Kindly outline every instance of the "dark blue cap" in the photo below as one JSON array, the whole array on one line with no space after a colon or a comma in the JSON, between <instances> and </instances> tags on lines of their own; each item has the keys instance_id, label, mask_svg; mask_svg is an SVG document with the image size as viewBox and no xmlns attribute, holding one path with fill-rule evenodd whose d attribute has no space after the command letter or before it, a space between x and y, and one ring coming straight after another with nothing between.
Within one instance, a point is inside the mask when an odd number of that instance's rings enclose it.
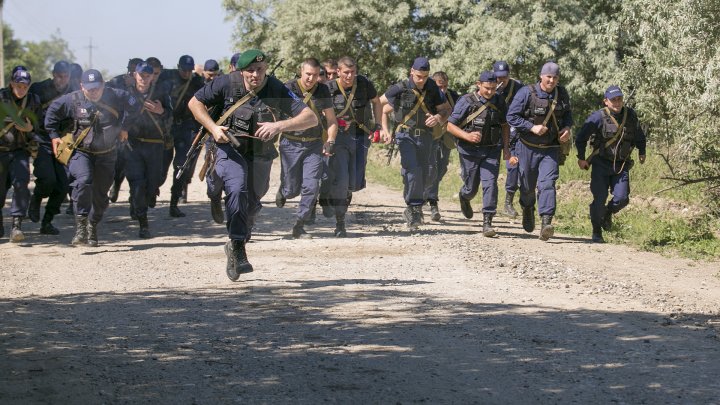
<instances>
[{"instance_id":1,"label":"dark blue cap","mask_svg":"<svg viewBox=\"0 0 720 405\"><path fill-rule=\"evenodd\" d=\"M493 65L493 70L496 76L499 77L506 77L509 75L510 69L509 65L504 61L496 61Z\"/></svg>"},{"instance_id":2,"label":"dark blue cap","mask_svg":"<svg viewBox=\"0 0 720 405\"><path fill-rule=\"evenodd\" d=\"M82 66L76 63L72 63L71 66L70 72L70 77L76 80L80 78L82 74L83 70Z\"/></svg>"},{"instance_id":3,"label":"dark blue cap","mask_svg":"<svg viewBox=\"0 0 720 405\"><path fill-rule=\"evenodd\" d=\"M610 85L606 90L604 94L605 98L607 99L611 99L617 97L621 97L625 95L623 93L619 86L615 85Z\"/></svg>"},{"instance_id":4,"label":"dark blue cap","mask_svg":"<svg viewBox=\"0 0 720 405\"><path fill-rule=\"evenodd\" d=\"M135 68L135 72L138 73L147 73L151 74L155 72L154 71L153 67L146 62L142 61L137 64Z\"/></svg>"},{"instance_id":5,"label":"dark blue cap","mask_svg":"<svg viewBox=\"0 0 720 405\"><path fill-rule=\"evenodd\" d=\"M17 66L13 69L12 78L12 82L18 83L31 84L31 76L28 70L23 66Z\"/></svg>"},{"instance_id":6,"label":"dark blue cap","mask_svg":"<svg viewBox=\"0 0 720 405\"><path fill-rule=\"evenodd\" d=\"M230 64L231 66L235 66L236 65L239 58L241 54L239 53L234 53L230 59Z\"/></svg>"},{"instance_id":7,"label":"dark blue cap","mask_svg":"<svg viewBox=\"0 0 720 405\"><path fill-rule=\"evenodd\" d=\"M220 69L219 65L217 61L213 59L209 59L205 62L204 66L204 70L207 71L217 71Z\"/></svg>"},{"instance_id":8,"label":"dark blue cap","mask_svg":"<svg viewBox=\"0 0 720 405\"><path fill-rule=\"evenodd\" d=\"M415 59L411 68L417 71L428 71L429 73L430 68L430 64L428 59L424 57L419 57Z\"/></svg>"},{"instance_id":9,"label":"dark blue cap","mask_svg":"<svg viewBox=\"0 0 720 405\"><path fill-rule=\"evenodd\" d=\"M130 70L130 69L134 69L134 67L139 63L144 61L140 58L133 58L129 60L127 68Z\"/></svg>"},{"instance_id":10,"label":"dark blue cap","mask_svg":"<svg viewBox=\"0 0 720 405\"><path fill-rule=\"evenodd\" d=\"M64 61L59 61L55 63L53 68L52 73L69 73L70 71L70 65L68 62Z\"/></svg>"},{"instance_id":11,"label":"dark blue cap","mask_svg":"<svg viewBox=\"0 0 720 405\"><path fill-rule=\"evenodd\" d=\"M480 75L478 81L481 82L496 82L497 78L495 73L491 71L483 71Z\"/></svg>"},{"instance_id":12,"label":"dark blue cap","mask_svg":"<svg viewBox=\"0 0 720 405\"><path fill-rule=\"evenodd\" d=\"M81 82L84 88L88 90L98 88L102 86L104 82L103 78L101 74L98 70L92 69L84 71L81 78Z\"/></svg>"},{"instance_id":13,"label":"dark blue cap","mask_svg":"<svg viewBox=\"0 0 720 405\"><path fill-rule=\"evenodd\" d=\"M178 65L179 69L187 71L188 70L194 70L195 64L194 59L190 56L188 55L184 55L179 58Z\"/></svg>"},{"instance_id":14,"label":"dark blue cap","mask_svg":"<svg viewBox=\"0 0 720 405\"><path fill-rule=\"evenodd\" d=\"M548 62L543 65L543 66L540 73L541 76L548 75L555 76L559 76L560 74L560 67L554 62Z\"/></svg>"},{"instance_id":15,"label":"dark blue cap","mask_svg":"<svg viewBox=\"0 0 720 405\"><path fill-rule=\"evenodd\" d=\"M14 67L11 72L11 75L15 73L18 70L24 70L29 71L28 68L23 65L18 65Z\"/></svg>"}]
</instances>

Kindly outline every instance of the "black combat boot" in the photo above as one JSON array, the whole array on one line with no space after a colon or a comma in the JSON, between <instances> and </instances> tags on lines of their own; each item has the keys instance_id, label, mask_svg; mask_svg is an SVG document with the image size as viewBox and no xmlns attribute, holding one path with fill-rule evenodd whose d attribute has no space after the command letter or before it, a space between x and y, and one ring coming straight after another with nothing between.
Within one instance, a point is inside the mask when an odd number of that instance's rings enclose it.
<instances>
[{"instance_id":1,"label":"black combat boot","mask_svg":"<svg viewBox=\"0 0 720 405\"><path fill-rule=\"evenodd\" d=\"M24 240L25 236L21 229L23 217L17 217L13 217L12 226L10 236L10 242L18 243Z\"/></svg>"},{"instance_id":2,"label":"black combat boot","mask_svg":"<svg viewBox=\"0 0 720 405\"><path fill-rule=\"evenodd\" d=\"M542 218L542 222L539 239L543 241L546 241L554 235L554 226L551 224L553 216L549 215L542 215L541 220Z\"/></svg>"},{"instance_id":3,"label":"black combat boot","mask_svg":"<svg viewBox=\"0 0 720 405\"><path fill-rule=\"evenodd\" d=\"M110 189L108 197L109 197L110 202L115 203L117 202L119 195L120 183L118 182L114 182Z\"/></svg>"},{"instance_id":4,"label":"black combat boot","mask_svg":"<svg viewBox=\"0 0 720 405\"><path fill-rule=\"evenodd\" d=\"M211 214L214 222L218 224L223 224L225 220L222 205L222 201L220 197L212 197L211 200Z\"/></svg>"},{"instance_id":5,"label":"black combat boot","mask_svg":"<svg viewBox=\"0 0 720 405\"><path fill-rule=\"evenodd\" d=\"M336 218L336 227L334 231L334 236L340 238L344 238L348 235L347 234L345 227L345 222L344 217L340 218Z\"/></svg>"},{"instance_id":6,"label":"black combat boot","mask_svg":"<svg viewBox=\"0 0 720 405\"><path fill-rule=\"evenodd\" d=\"M504 209L505 213L509 218L513 219L517 217L518 213L515 209L513 205L513 201L515 193L516 192L506 192L506 196L505 200Z\"/></svg>"},{"instance_id":7,"label":"black combat boot","mask_svg":"<svg viewBox=\"0 0 720 405\"><path fill-rule=\"evenodd\" d=\"M76 224L76 231L74 236L70 244L77 246L78 245L84 245L88 243L88 220L87 216L77 215L79 216L75 216Z\"/></svg>"},{"instance_id":8,"label":"black combat boot","mask_svg":"<svg viewBox=\"0 0 720 405\"><path fill-rule=\"evenodd\" d=\"M420 205L416 206L412 206L412 227L416 229L424 223L423 216L422 207L423 206Z\"/></svg>"},{"instance_id":9,"label":"black combat boot","mask_svg":"<svg viewBox=\"0 0 720 405\"><path fill-rule=\"evenodd\" d=\"M147 216L145 215L146 216L142 216L138 217L139 227L139 232L138 236L143 239L146 239L151 238Z\"/></svg>"},{"instance_id":10,"label":"black combat boot","mask_svg":"<svg viewBox=\"0 0 720 405\"><path fill-rule=\"evenodd\" d=\"M180 217L184 217L187 215L181 211L178 207L179 196L171 196L170 206L169 213L171 217L179 218Z\"/></svg>"},{"instance_id":11,"label":"black combat boot","mask_svg":"<svg viewBox=\"0 0 720 405\"><path fill-rule=\"evenodd\" d=\"M430 201L429 203L431 216L430 214L430 217L431 221L438 222L441 220L441 214L440 214L437 201Z\"/></svg>"},{"instance_id":12,"label":"black combat boot","mask_svg":"<svg viewBox=\"0 0 720 405\"><path fill-rule=\"evenodd\" d=\"M40 219L40 212L41 204L42 200L37 193L33 193L32 197L31 197L28 209L28 217L32 222L37 223Z\"/></svg>"},{"instance_id":13,"label":"black combat boot","mask_svg":"<svg viewBox=\"0 0 720 405\"><path fill-rule=\"evenodd\" d=\"M484 213L483 226L483 235L486 237L494 237L496 234L496 232L492 226L492 220L494 215L490 213Z\"/></svg>"},{"instance_id":14,"label":"black combat boot","mask_svg":"<svg viewBox=\"0 0 720 405\"><path fill-rule=\"evenodd\" d=\"M49 235L57 235L60 233L58 229L52 225L53 216L47 213L47 210L43 217L41 224L40 230L40 234Z\"/></svg>"},{"instance_id":15,"label":"black combat boot","mask_svg":"<svg viewBox=\"0 0 720 405\"><path fill-rule=\"evenodd\" d=\"M592 238L592 242L595 243L605 243L602 233L602 227L593 225Z\"/></svg>"},{"instance_id":16,"label":"black combat boot","mask_svg":"<svg viewBox=\"0 0 720 405\"><path fill-rule=\"evenodd\" d=\"M97 247L98 245L97 228L97 222L95 222L89 221L87 227L87 235L88 233L87 242L88 246L93 247Z\"/></svg>"},{"instance_id":17,"label":"black combat boot","mask_svg":"<svg viewBox=\"0 0 720 405\"><path fill-rule=\"evenodd\" d=\"M522 224L525 231L529 233L533 232L535 227L535 209L533 205L528 207L522 207L523 213Z\"/></svg>"},{"instance_id":18,"label":"black combat boot","mask_svg":"<svg viewBox=\"0 0 720 405\"><path fill-rule=\"evenodd\" d=\"M311 235L307 233L304 229L304 221L299 219L294 226L292 230L292 237L298 239L311 239L312 237Z\"/></svg>"},{"instance_id":19,"label":"black combat boot","mask_svg":"<svg viewBox=\"0 0 720 405\"><path fill-rule=\"evenodd\" d=\"M253 267L248 261L245 248L245 241L232 240L227 242L224 249L227 257L226 274L231 281L237 281L241 274L249 273L253 271Z\"/></svg>"},{"instance_id":20,"label":"black combat boot","mask_svg":"<svg viewBox=\"0 0 720 405\"><path fill-rule=\"evenodd\" d=\"M460 192L458 195L460 203L461 210L465 218L470 219L473 217L473 210L469 200L465 199Z\"/></svg>"},{"instance_id":21,"label":"black combat boot","mask_svg":"<svg viewBox=\"0 0 720 405\"><path fill-rule=\"evenodd\" d=\"M280 186L277 191L275 197L275 201L276 207L281 208L285 206L286 200L282 192L282 187Z\"/></svg>"},{"instance_id":22,"label":"black combat boot","mask_svg":"<svg viewBox=\"0 0 720 405\"><path fill-rule=\"evenodd\" d=\"M601 226L603 230L608 231L610 231L612 226L612 216L613 214L610 208L609 203L606 207L605 213L602 222Z\"/></svg>"},{"instance_id":23,"label":"black combat boot","mask_svg":"<svg viewBox=\"0 0 720 405\"><path fill-rule=\"evenodd\" d=\"M405 219L407 228L411 230L413 230L413 211L412 206L407 206L405 210L403 212L403 218Z\"/></svg>"}]
</instances>

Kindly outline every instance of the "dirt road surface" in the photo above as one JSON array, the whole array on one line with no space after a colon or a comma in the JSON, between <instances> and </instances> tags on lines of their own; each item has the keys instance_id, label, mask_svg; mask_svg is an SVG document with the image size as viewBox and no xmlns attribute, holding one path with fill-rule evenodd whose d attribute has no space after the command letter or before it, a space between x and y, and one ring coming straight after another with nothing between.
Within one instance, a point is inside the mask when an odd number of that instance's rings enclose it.
<instances>
[{"instance_id":1,"label":"dirt road surface","mask_svg":"<svg viewBox=\"0 0 720 405\"><path fill-rule=\"evenodd\" d=\"M495 220L499 236L490 240L480 235L479 219L464 220L455 201L441 201L443 222L423 226L420 232L408 233L403 225L401 193L373 185L355 195L348 223L348 239L333 238L334 221L319 216L316 226L306 228L316 237L310 240L290 239L297 199L278 209L272 200L277 185L273 183L248 252L255 271L233 284L224 275L225 226L212 223L202 182L193 181L184 219L168 217L168 184L163 189L158 206L150 212L151 240L137 239L137 224L129 219L127 202L113 204L99 230L99 248L69 247L74 221L67 215L58 216L59 238L38 235L38 224L26 224L27 241L18 245L0 242L0 404L71 403L269 403L513 404L517 403L720 404L720 265L666 257L615 245L591 245L587 239L560 235L544 243L501 216ZM127 185L123 187L120 200L127 201Z\"/></svg>"}]
</instances>

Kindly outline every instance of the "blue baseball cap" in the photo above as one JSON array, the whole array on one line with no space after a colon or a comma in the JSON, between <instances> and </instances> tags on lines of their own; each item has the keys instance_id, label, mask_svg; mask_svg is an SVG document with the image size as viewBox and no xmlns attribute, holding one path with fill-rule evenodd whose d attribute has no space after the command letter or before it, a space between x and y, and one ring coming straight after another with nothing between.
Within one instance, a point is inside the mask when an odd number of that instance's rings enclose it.
<instances>
[{"instance_id":1,"label":"blue baseball cap","mask_svg":"<svg viewBox=\"0 0 720 405\"><path fill-rule=\"evenodd\" d=\"M152 74L155 72L154 71L153 67L146 62L144 61L140 61L135 67L135 72L138 73L147 73Z\"/></svg>"},{"instance_id":2,"label":"blue baseball cap","mask_svg":"<svg viewBox=\"0 0 720 405\"><path fill-rule=\"evenodd\" d=\"M186 71L190 70L194 70L195 64L194 59L189 55L184 55L179 58L178 65L179 69Z\"/></svg>"},{"instance_id":3,"label":"blue baseball cap","mask_svg":"<svg viewBox=\"0 0 720 405\"><path fill-rule=\"evenodd\" d=\"M95 69L90 69L83 72L81 79L82 86L87 90L95 89L101 87L104 83L103 77L99 71Z\"/></svg>"},{"instance_id":4,"label":"blue baseball cap","mask_svg":"<svg viewBox=\"0 0 720 405\"><path fill-rule=\"evenodd\" d=\"M490 71L483 71L480 75L478 81L481 82L493 82L493 83L497 81L496 75L494 72Z\"/></svg>"},{"instance_id":5,"label":"blue baseball cap","mask_svg":"<svg viewBox=\"0 0 720 405\"><path fill-rule=\"evenodd\" d=\"M545 75L558 76L560 75L560 69L559 65L554 62L546 62L541 69L540 75L543 76Z\"/></svg>"},{"instance_id":6,"label":"blue baseball cap","mask_svg":"<svg viewBox=\"0 0 720 405\"><path fill-rule=\"evenodd\" d=\"M619 86L615 85L610 85L606 90L603 96L607 99L611 99L617 97L621 97L625 95L623 93Z\"/></svg>"},{"instance_id":7,"label":"blue baseball cap","mask_svg":"<svg viewBox=\"0 0 720 405\"><path fill-rule=\"evenodd\" d=\"M230 59L230 65L232 66L236 66L238 60L240 56L240 53L234 53Z\"/></svg>"},{"instance_id":8,"label":"blue baseball cap","mask_svg":"<svg viewBox=\"0 0 720 405\"><path fill-rule=\"evenodd\" d=\"M424 57L417 57L414 61L412 67L413 70L420 71L428 71L429 73L430 68L430 64L428 59Z\"/></svg>"},{"instance_id":9,"label":"blue baseball cap","mask_svg":"<svg viewBox=\"0 0 720 405\"><path fill-rule=\"evenodd\" d=\"M13 69L12 78L12 82L18 83L29 84L31 83L31 76L28 70L23 66L18 66Z\"/></svg>"},{"instance_id":10,"label":"blue baseball cap","mask_svg":"<svg viewBox=\"0 0 720 405\"><path fill-rule=\"evenodd\" d=\"M204 66L204 70L207 71L217 71L221 68L220 67L217 61L213 59L209 59L205 62Z\"/></svg>"},{"instance_id":11,"label":"blue baseball cap","mask_svg":"<svg viewBox=\"0 0 720 405\"><path fill-rule=\"evenodd\" d=\"M496 77L505 77L509 76L510 68L506 61L496 61L493 65L493 70L495 74Z\"/></svg>"},{"instance_id":12,"label":"blue baseball cap","mask_svg":"<svg viewBox=\"0 0 720 405\"><path fill-rule=\"evenodd\" d=\"M52 73L70 73L70 64L66 61L59 61L55 63L53 68Z\"/></svg>"}]
</instances>

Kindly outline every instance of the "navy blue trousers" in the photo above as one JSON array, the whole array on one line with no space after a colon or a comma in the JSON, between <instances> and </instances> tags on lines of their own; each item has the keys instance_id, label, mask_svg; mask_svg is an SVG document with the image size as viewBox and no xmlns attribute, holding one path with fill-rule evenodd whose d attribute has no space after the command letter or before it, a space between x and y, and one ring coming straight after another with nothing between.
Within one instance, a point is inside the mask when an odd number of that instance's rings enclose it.
<instances>
[{"instance_id":1,"label":"navy blue trousers","mask_svg":"<svg viewBox=\"0 0 720 405\"><path fill-rule=\"evenodd\" d=\"M463 181L463 186L460 191L461 196L467 200L473 199L476 195L482 182L483 194L483 213L496 214L498 191L497 178L499 173L501 152L501 147L497 146L478 148L474 155L471 155L459 153L459 158L461 170L461 177Z\"/></svg>"},{"instance_id":2,"label":"navy blue trousers","mask_svg":"<svg viewBox=\"0 0 720 405\"><path fill-rule=\"evenodd\" d=\"M308 220L319 192L320 182L323 170L322 150L323 146L321 139L311 142L295 141L282 137L279 144L282 172L281 177L282 193L285 198L293 198L300 195L300 201L297 212L297 220Z\"/></svg>"},{"instance_id":3,"label":"navy blue trousers","mask_svg":"<svg viewBox=\"0 0 720 405\"><path fill-rule=\"evenodd\" d=\"M446 173L448 168L451 149L446 146L442 138L433 141L433 144L431 154L428 184L425 191L425 200L436 203L439 199L439 185Z\"/></svg>"},{"instance_id":4,"label":"navy blue trousers","mask_svg":"<svg viewBox=\"0 0 720 405\"><path fill-rule=\"evenodd\" d=\"M328 181L323 181L323 195L327 197L331 206L333 206L337 218L344 218L347 211L347 202L348 192L357 190L356 186L357 176L356 168L357 162L356 153L357 143L357 139L343 129L340 129L337 136L333 156L325 157Z\"/></svg>"},{"instance_id":5,"label":"navy blue trousers","mask_svg":"<svg viewBox=\"0 0 720 405\"><path fill-rule=\"evenodd\" d=\"M421 135L415 135L404 132L398 132L395 138L401 159L401 174L403 178L404 190L403 194L406 205L411 206L421 206L424 202L424 195L426 187L430 182L430 160L435 156L431 154L433 143L431 131L423 131Z\"/></svg>"},{"instance_id":6,"label":"navy blue trousers","mask_svg":"<svg viewBox=\"0 0 720 405\"><path fill-rule=\"evenodd\" d=\"M76 150L70 159L68 164L70 175L70 184L75 215L88 216L90 222L96 223L100 222L109 204L108 191L112 184L117 154L115 148L109 152L101 154L94 154L84 151Z\"/></svg>"},{"instance_id":7,"label":"navy blue trousers","mask_svg":"<svg viewBox=\"0 0 720 405\"><path fill-rule=\"evenodd\" d=\"M229 143L218 144L215 171L225 193L226 223L229 239L245 241L250 239L252 229L256 218L262 207L261 198L268 192L272 160L258 157L249 159L239 153ZM220 186L216 182L215 187Z\"/></svg>"},{"instance_id":8,"label":"navy blue trousers","mask_svg":"<svg viewBox=\"0 0 720 405\"><path fill-rule=\"evenodd\" d=\"M65 166L58 162L54 157L51 144L43 142L39 144L37 157L34 159L33 166L34 166L33 173L36 178L34 194L38 195L41 198L48 198L45 210L46 215L53 217L60 212L60 208L65 197L69 190L69 182Z\"/></svg>"},{"instance_id":9,"label":"navy blue trousers","mask_svg":"<svg viewBox=\"0 0 720 405\"><path fill-rule=\"evenodd\" d=\"M515 149L519 161L518 165L520 180L520 206L525 207L534 207L537 199L538 207L538 214L554 216L556 207L556 191L555 184L559 176L558 156L560 147L540 148L529 147L518 140Z\"/></svg>"},{"instance_id":10,"label":"navy blue trousers","mask_svg":"<svg viewBox=\"0 0 720 405\"><path fill-rule=\"evenodd\" d=\"M131 141L132 151L129 147L124 149L125 171L130 187L130 199L136 215L140 217L146 216L148 211L148 202L154 198L162 180L162 169L164 146L162 143L150 143L138 141Z\"/></svg>"},{"instance_id":11,"label":"navy blue trousers","mask_svg":"<svg viewBox=\"0 0 720 405\"><path fill-rule=\"evenodd\" d=\"M355 153L354 176L354 180L350 189L352 191L360 191L366 187L366 176L367 159L371 142L367 134L362 130L353 126L354 131L350 131L355 142Z\"/></svg>"},{"instance_id":12,"label":"navy blue trousers","mask_svg":"<svg viewBox=\"0 0 720 405\"><path fill-rule=\"evenodd\" d=\"M185 162L194 137L198 131L199 125L195 120L191 119L172 124L171 133L173 138L174 146L173 175L173 181L171 189L171 197L179 198L185 186L191 181L194 170L194 165L183 173L180 179L176 179L179 168L183 166Z\"/></svg>"},{"instance_id":13,"label":"navy blue trousers","mask_svg":"<svg viewBox=\"0 0 720 405\"><path fill-rule=\"evenodd\" d=\"M0 209L4 207L8 190L13 187L13 195L9 214L13 217L25 217L27 213L30 196L28 185L30 180L29 159L29 153L24 149L13 150L15 151L0 152Z\"/></svg>"},{"instance_id":14,"label":"navy blue trousers","mask_svg":"<svg viewBox=\"0 0 720 405\"><path fill-rule=\"evenodd\" d=\"M611 213L616 213L628 205L629 201L630 186L629 181L629 168L626 164L623 168L622 162L618 163L613 168L613 163L605 159L596 157L592 160L591 179L590 188L594 199L590 205L590 213L591 223L597 227L601 226L605 213L609 209ZM612 198L606 206L606 203L610 191L612 194Z\"/></svg>"}]
</instances>

